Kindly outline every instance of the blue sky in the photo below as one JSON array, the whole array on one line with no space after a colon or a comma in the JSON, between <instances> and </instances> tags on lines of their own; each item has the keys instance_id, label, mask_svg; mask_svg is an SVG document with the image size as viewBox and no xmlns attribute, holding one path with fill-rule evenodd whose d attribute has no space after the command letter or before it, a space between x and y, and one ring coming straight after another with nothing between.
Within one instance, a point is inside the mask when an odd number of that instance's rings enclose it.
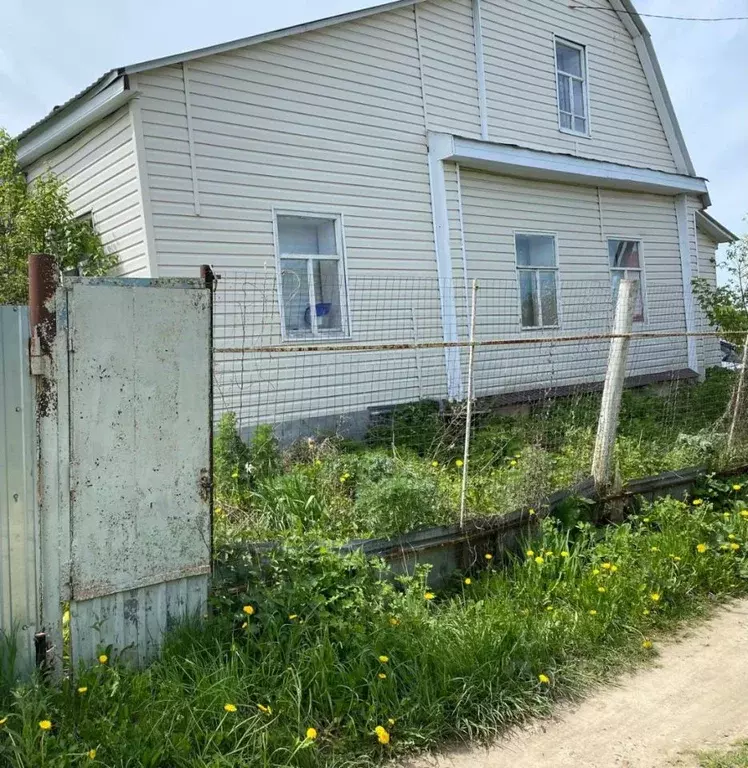
<instances>
[{"instance_id":1,"label":"blue sky","mask_svg":"<svg viewBox=\"0 0 748 768\"><path fill-rule=\"evenodd\" d=\"M122 0L115 4L98 0L4 0L3 25L0 29L0 124L16 134L111 68L371 5L372 0L280 0L274 3L243 0ZM748 21L694 22L646 18L697 173L709 179L713 205L709 212L738 234L748 229L748 162ZM748 0L635 0L640 13L685 16L748 16Z\"/></svg>"}]
</instances>

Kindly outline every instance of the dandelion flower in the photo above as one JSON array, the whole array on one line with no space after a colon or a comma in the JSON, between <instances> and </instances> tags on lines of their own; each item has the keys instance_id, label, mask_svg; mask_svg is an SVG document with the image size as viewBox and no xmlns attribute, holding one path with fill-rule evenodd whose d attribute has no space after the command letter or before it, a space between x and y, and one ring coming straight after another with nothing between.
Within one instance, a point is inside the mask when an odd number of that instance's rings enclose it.
<instances>
[{"instance_id":1,"label":"dandelion flower","mask_svg":"<svg viewBox=\"0 0 748 768\"><path fill-rule=\"evenodd\" d=\"M605 586L600 586L597 591L600 593L604 593L607 591Z\"/></svg>"},{"instance_id":2,"label":"dandelion flower","mask_svg":"<svg viewBox=\"0 0 748 768\"><path fill-rule=\"evenodd\" d=\"M748 518L748 510L746 509L744 509L740 511L740 515L744 518Z\"/></svg>"},{"instance_id":3,"label":"dandelion flower","mask_svg":"<svg viewBox=\"0 0 748 768\"><path fill-rule=\"evenodd\" d=\"M51 721L47 720L42 720L38 723L39 727L42 731L47 731L51 730L52 726L52 725Z\"/></svg>"},{"instance_id":4,"label":"dandelion flower","mask_svg":"<svg viewBox=\"0 0 748 768\"><path fill-rule=\"evenodd\" d=\"M596 576L600 574L600 573L599 569L593 569L592 574L594 576Z\"/></svg>"},{"instance_id":5,"label":"dandelion flower","mask_svg":"<svg viewBox=\"0 0 748 768\"><path fill-rule=\"evenodd\" d=\"M381 673L381 672L377 675L380 680L384 680L388 677L387 676L385 673Z\"/></svg>"},{"instance_id":6,"label":"dandelion flower","mask_svg":"<svg viewBox=\"0 0 748 768\"><path fill-rule=\"evenodd\" d=\"M235 479L239 477L239 473L238 470L234 470L232 473L231 477Z\"/></svg>"},{"instance_id":7,"label":"dandelion flower","mask_svg":"<svg viewBox=\"0 0 748 768\"><path fill-rule=\"evenodd\" d=\"M469 586L472 582L470 577L464 579L464 584Z\"/></svg>"},{"instance_id":8,"label":"dandelion flower","mask_svg":"<svg viewBox=\"0 0 748 768\"><path fill-rule=\"evenodd\" d=\"M293 621L298 618L298 615L296 614L290 614L288 618L289 618L290 621Z\"/></svg>"},{"instance_id":9,"label":"dandelion flower","mask_svg":"<svg viewBox=\"0 0 748 768\"><path fill-rule=\"evenodd\" d=\"M544 560L542 556L536 556L534 559L535 563L539 565L542 565L544 562Z\"/></svg>"},{"instance_id":10,"label":"dandelion flower","mask_svg":"<svg viewBox=\"0 0 748 768\"><path fill-rule=\"evenodd\" d=\"M661 598L661 597L660 593L656 592L652 592L650 595L650 599L654 602L659 602Z\"/></svg>"},{"instance_id":11,"label":"dandelion flower","mask_svg":"<svg viewBox=\"0 0 748 768\"><path fill-rule=\"evenodd\" d=\"M730 544L730 548L732 551L736 551L740 549L740 544L734 542Z\"/></svg>"},{"instance_id":12,"label":"dandelion flower","mask_svg":"<svg viewBox=\"0 0 748 768\"><path fill-rule=\"evenodd\" d=\"M517 465L517 461L513 459L513 460L510 461L510 466L513 467Z\"/></svg>"},{"instance_id":13,"label":"dandelion flower","mask_svg":"<svg viewBox=\"0 0 748 768\"><path fill-rule=\"evenodd\" d=\"M375 729L375 733L377 737L380 744L385 745L389 744L390 740L390 735L388 731L382 726L377 726Z\"/></svg>"},{"instance_id":14,"label":"dandelion flower","mask_svg":"<svg viewBox=\"0 0 748 768\"><path fill-rule=\"evenodd\" d=\"M394 726L396 722L395 719L391 718L388 718L388 723L390 726Z\"/></svg>"},{"instance_id":15,"label":"dandelion flower","mask_svg":"<svg viewBox=\"0 0 748 768\"><path fill-rule=\"evenodd\" d=\"M80 686L82 687L78 687L77 692L82 695L83 694L84 694L87 692L88 688L87 686Z\"/></svg>"},{"instance_id":16,"label":"dandelion flower","mask_svg":"<svg viewBox=\"0 0 748 768\"><path fill-rule=\"evenodd\" d=\"M231 703L226 703L224 706L224 710L229 713L233 713L237 711L237 706Z\"/></svg>"},{"instance_id":17,"label":"dandelion flower","mask_svg":"<svg viewBox=\"0 0 748 768\"><path fill-rule=\"evenodd\" d=\"M653 644L651 640L647 639L645 639L642 643L642 648L648 650L652 648Z\"/></svg>"},{"instance_id":18,"label":"dandelion flower","mask_svg":"<svg viewBox=\"0 0 748 768\"><path fill-rule=\"evenodd\" d=\"M535 509L532 509L532 508L528 510L528 514L531 516L534 516L536 513Z\"/></svg>"},{"instance_id":19,"label":"dandelion flower","mask_svg":"<svg viewBox=\"0 0 748 768\"><path fill-rule=\"evenodd\" d=\"M567 551L562 551L559 555L563 558L568 558L569 556L569 552Z\"/></svg>"},{"instance_id":20,"label":"dandelion flower","mask_svg":"<svg viewBox=\"0 0 748 768\"><path fill-rule=\"evenodd\" d=\"M390 625L394 627L399 625L400 623L399 619L395 617L390 617L389 621Z\"/></svg>"},{"instance_id":21,"label":"dandelion flower","mask_svg":"<svg viewBox=\"0 0 748 768\"><path fill-rule=\"evenodd\" d=\"M651 552L658 552L660 551L658 547L654 546L653 545L650 549Z\"/></svg>"},{"instance_id":22,"label":"dandelion flower","mask_svg":"<svg viewBox=\"0 0 748 768\"><path fill-rule=\"evenodd\" d=\"M431 466L433 467L437 467L439 466L439 462L435 460L431 462Z\"/></svg>"},{"instance_id":23,"label":"dandelion flower","mask_svg":"<svg viewBox=\"0 0 748 768\"><path fill-rule=\"evenodd\" d=\"M380 655L378 658L378 659L381 663L385 664L389 662L389 657L385 655Z\"/></svg>"},{"instance_id":24,"label":"dandelion flower","mask_svg":"<svg viewBox=\"0 0 748 768\"><path fill-rule=\"evenodd\" d=\"M538 679L541 684L550 684L550 678L544 674L543 675L542 673L538 675Z\"/></svg>"},{"instance_id":25,"label":"dandelion flower","mask_svg":"<svg viewBox=\"0 0 748 768\"><path fill-rule=\"evenodd\" d=\"M553 550L545 550L545 555L551 557L549 556L553 556L554 553Z\"/></svg>"},{"instance_id":26,"label":"dandelion flower","mask_svg":"<svg viewBox=\"0 0 748 768\"><path fill-rule=\"evenodd\" d=\"M462 467L464 463L463 460L459 459L458 458L455 462L455 463L458 468Z\"/></svg>"},{"instance_id":27,"label":"dandelion flower","mask_svg":"<svg viewBox=\"0 0 748 768\"><path fill-rule=\"evenodd\" d=\"M97 755L96 749L90 749L87 754L87 755L90 760L94 760L96 757L96 753Z\"/></svg>"},{"instance_id":28,"label":"dandelion flower","mask_svg":"<svg viewBox=\"0 0 748 768\"><path fill-rule=\"evenodd\" d=\"M554 609L555 608L551 605L548 605L546 608L547 611L553 611Z\"/></svg>"},{"instance_id":29,"label":"dandelion flower","mask_svg":"<svg viewBox=\"0 0 748 768\"><path fill-rule=\"evenodd\" d=\"M605 570L609 570L612 568L612 564L608 562L605 562L601 564L601 568Z\"/></svg>"},{"instance_id":30,"label":"dandelion flower","mask_svg":"<svg viewBox=\"0 0 748 768\"><path fill-rule=\"evenodd\" d=\"M345 483L346 481L346 479L344 475L341 475L339 479L340 483Z\"/></svg>"},{"instance_id":31,"label":"dandelion flower","mask_svg":"<svg viewBox=\"0 0 748 768\"><path fill-rule=\"evenodd\" d=\"M618 571L618 566L614 564L612 564L610 570L611 573L614 573Z\"/></svg>"},{"instance_id":32,"label":"dandelion flower","mask_svg":"<svg viewBox=\"0 0 748 768\"><path fill-rule=\"evenodd\" d=\"M650 614L650 610L646 608L644 609L643 610L643 615L645 615L645 616Z\"/></svg>"},{"instance_id":33,"label":"dandelion flower","mask_svg":"<svg viewBox=\"0 0 748 768\"><path fill-rule=\"evenodd\" d=\"M648 523L650 522L650 518L648 517L644 517L642 520L643 523Z\"/></svg>"},{"instance_id":34,"label":"dandelion flower","mask_svg":"<svg viewBox=\"0 0 748 768\"><path fill-rule=\"evenodd\" d=\"M250 615L248 616L254 615L255 611L254 607L251 605L245 605L242 610L245 614Z\"/></svg>"},{"instance_id":35,"label":"dandelion flower","mask_svg":"<svg viewBox=\"0 0 748 768\"><path fill-rule=\"evenodd\" d=\"M426 592L424 595L424 599L428 601L430 601L434 599L435 598L435 594L431 592Z\"/></svg>"},{"instance_id":36,"label":"dandelion flower","mask_svg":"<svg viewBox=\"0 0 748 768\"><path fill-rule=\"evenodd\" d=\"M271 715L272 713L272 709L270 706L266 706L258 703L257 706L258 709L265 714Z\"/></svg>"},{"instance_id":37,"label":"dandelion flower","mask_svg":"<svg viewBox=\"0 0 748 768\"><path fill-rule=\"evenodd\" d=\"M317 738L318 734L317 730L313 727L309 727L306 731L306 738L309 740L314 740Z\"/></svg>"},{"instance_id":38,"label":"dandelion flower","mask_svg":"<svg viewBox=\"0 0 748 768\"><path fill-rule=\"evenodd\" d=\"M493 555L490 553L486 553L484 556L486 560L489 560L493 559Z\"/></svg>"},{"instance_id":39,"label":"dandelion flower","mask_svg":"<svg viewBox=\"0 0 748 768\"><path fill-rule=\"evenodd\" d=\"M736 538L735 534L731 533L729 534L728 535L728 539L733 540Z\"/></svg>"},{"instance_id":40,"label":"dandelion flower","mask_svg":"<svg viewBox=\"0 0 748 768\"><path fill-rule=\"evenodd\" d=\"M699 506L703 504L703 500L699 498L696 498L692 500L692 505L695 506Z\"/></svg>"},{"instance_id":41,"label":"dandelion flower","mask_svg":"<svg viewBox=\"0 0 748 768\"><path fill-rule=\"evenodd\" d=\"M738 491L742 490L742 485L738 484L733 484L732 488L734 491Z\"/></svg>"},{"instance_id":42,"label":"dandelion flower","mask_svg":"<svg viewBox=\"0 0 748 768\"><path fill-rule=\"evenodd\" d=\"M532 549L528 549L526 552L526 556L529 558L534 557L535 554L533 550Z\"/></svg>"},{"instance_id":43,"label":"dandelion flower","mask_svg":"<svg viewBox=\"0 0 748 768\"><path fill-rule=\"evenodd\" d=\"M723 515L722 515L725 520L729 520L730 516L730 513L728 512L724 512Z\"/></svg>"},{"instance_id":44,"label":"dandelion flower","mask_svg":"<svg viewBox=\"0 0 748 768\"><path fill-rule=\"evenodd\" d=\"M696 548L698 553L702 554L706 552L709 546L705 543L699 543Z\"/></svg>"},{"instance_id":45,"label":"dandelion flower","mask_svg":"<svg viewBox=\"0 0 748 768\"><path fill-rule=\"evenodd\" d=\"M597 616L597 610L593 609L589 610L589 615L595 616L596 614Z\"/></svg>"},{"instance_id":46,"label":"dandelion flower","mask_svg":"<svg viewBox=\"0 0 748 768\"><path fill-rule=\"evenodd\" d=\"M108 663L108 656L105 654L100 654L98 658L99 663L103 665Z\"/></svg>"}]
</instances>

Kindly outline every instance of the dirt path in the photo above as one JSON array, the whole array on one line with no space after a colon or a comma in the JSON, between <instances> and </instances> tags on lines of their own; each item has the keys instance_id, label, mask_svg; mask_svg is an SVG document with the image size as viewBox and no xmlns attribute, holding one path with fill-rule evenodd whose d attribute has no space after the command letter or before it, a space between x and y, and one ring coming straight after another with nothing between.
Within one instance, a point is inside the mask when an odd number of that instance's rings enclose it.
<instances>
[{"instance_id":1,"label":"dirt path","mask_svg":"<svg viewBox=\"0 0 748 768\"><path fill-rule=\"evenodd\" d=\"M748 599L721 610L707 623L682 633L678 639L658 647L660 653L655 665L624 677L617 686L598 691L579 705L564 707L552 719L535 723L489 749L466 750L413 763L413 768L572 768L657 768L698 765L693 750L727 746L739 738L748 737Z\"/></svg>"}]
</instances>

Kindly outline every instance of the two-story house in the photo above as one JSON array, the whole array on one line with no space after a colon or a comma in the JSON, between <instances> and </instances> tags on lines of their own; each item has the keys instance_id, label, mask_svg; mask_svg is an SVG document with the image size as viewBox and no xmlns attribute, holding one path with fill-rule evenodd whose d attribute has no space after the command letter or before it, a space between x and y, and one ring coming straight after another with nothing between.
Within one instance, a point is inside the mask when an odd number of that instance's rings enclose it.
<instances>
[{"instance_id":1,"label":"two-story house","mask_svg":"<svg viewBox=\"0 0 748 768\"><path fill-rule=\"evenodd\" d=\"M48 168L66 179L74 211L91 217L106 246L118 253L123 276L190 276L205 262L223 275L243 273L249 281L225 305L218 335L263 314L242 336L279 344L345 340L391 340L397 334L447 342L466 338L468 288L476 277L481 285L478 333L489 337L549 337L604 326L618 279L638 280L636 324L652 330L694 331L698 318L690 283L697 274L715 281L714 249L733 236L704 212L709 203L706 181L695 174L646 28L630 0L399 0L361 11L113 70L19 136L19 158L31 182ZM287 417L330 414L426 397L462 397L466 361L456 348L404 355L394 352L309 360L319 373L301 408L290 356L220 361L222 407L240 409L271 380ZM540 357L532 346L500 349L479 356L477 395L544 387L552 372L554 385L603 380L606 346L589 344L583 355L577 345ZM719 344L684 338L654 341L636 357L634 375L698 373L720 361ZM320 384L337 375L337 389Z\"/></svg>"}]
</instances>

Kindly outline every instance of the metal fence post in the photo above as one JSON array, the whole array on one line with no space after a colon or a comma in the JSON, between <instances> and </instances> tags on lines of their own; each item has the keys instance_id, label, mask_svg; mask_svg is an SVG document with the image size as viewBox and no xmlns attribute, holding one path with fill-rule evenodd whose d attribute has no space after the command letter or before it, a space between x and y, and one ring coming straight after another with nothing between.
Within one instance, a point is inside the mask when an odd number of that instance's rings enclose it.
<instances>
[{"instance_id":1,"label":"metal fence post","mask_svg":"<svg viewBox=\"0 0 748 768\"><path fill-rule=\"evenodd\" d=\"M599 419L592 466L592 474L597 490L603 490L611 484L613 477L613 458L617 428L623 391L633 318L636 289L635 281L620 280L613 331Z\"/></svg>"},{"instance_id":2,"label":"metal fence post","mask_svg":"<svg viewBox=\"0 0 748 768\"><path fill-rule=\"evenodd\" d=\"M476 303L478 287L477 281L473 279L472 290L471 321L470 326L470 339L468 370L467 397L466 427L463 460L460 511L460 528L464 527L468 473L473 397L474 367L475 342Z\"/></svg>"}]
</instances>

